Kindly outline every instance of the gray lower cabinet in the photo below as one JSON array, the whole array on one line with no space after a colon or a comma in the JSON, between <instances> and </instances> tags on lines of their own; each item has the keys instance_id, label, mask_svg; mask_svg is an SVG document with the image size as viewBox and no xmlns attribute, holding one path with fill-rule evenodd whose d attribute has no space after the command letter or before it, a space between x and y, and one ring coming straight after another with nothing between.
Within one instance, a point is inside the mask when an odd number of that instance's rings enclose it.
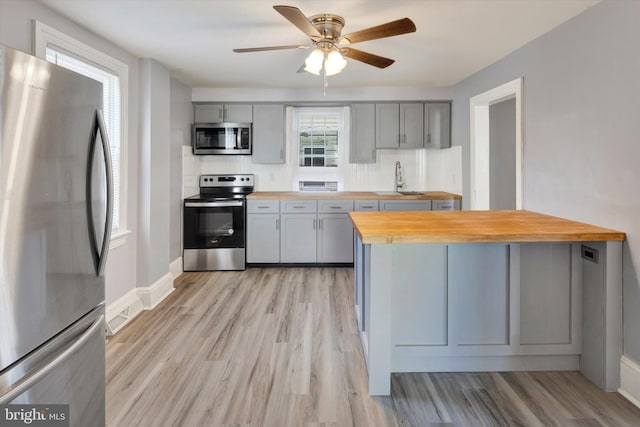
<instances>
[{"instance_id":1,"label":"gray lower cabinet","mask_svg":"<svg viewBox=\"0 0 640 427\"><path fill-rule=\"evenodd\" d=\"M300 214L281 214L281 221L280 244L281 252L280 261L283 263L316 263L317 235L317 215L314 213L302 213Z\"/></svg>"},{"instance_id":2,"label":"gray lower cabinet","mask_svg":"<svg viewBox=\"0 0 640 427\"><path fill-rule=\"evenodd\" d=\"M353 262L353 226L348 214L328 214L318 213L318 220L317 263L349 263Z\"/></svg>"},{"instance_id":3,"label":"gray lower cabinet","mask_svg":"<svg viewBox=\"0 0 640 427\"><path fill-rule=\"evenodd\" d=\"M253 133L252 156L252 162L258 164L281 164L285 163L285 108L284 104L257 104L253 106Z\"/></svg>"},{"instance_id":4,"label":"gray lower cabinet","mask_svg":"<svg viewBox=\"0 0 640 427\"><path fill-rule=\"evenodd\" d=\"M461 200L457 199L446 199L444 200L433 200L432 202L431 209L434 211L444 211L461 210Z\"/></svg>"},{"instance_id":5,"label":"gray lower cabinet","mask_svg":"<svg viewBox=\"0 0 640 427\"><path fill-rule=\"evenodd\" d=\"M351 163L376 163L375 114L375 104L353 104L351 107L351 135L349 161Z\"/></svg>"},{"instance_id":6,"label":"gray lower cabinet","mask_svg":"<svg viewBox=\"0 0 640 427\"><path fill-rule=\"evenodd\" d=\"M410 211L427 210L431 210L431 200L379 200L379 211Z\"/></svg>"},{"instance_id":7,"label":"gray lower cabinet","mask_svg":"<svg viewBox=\"0 0 640 427\"><path fill-rule=\"evenodd\" d=\"M280 263L280 200L247 200L247 256L246 258L248 263Z\"/></svg>"},{"instance_id":8,"label":"gray lower cabinet","mask_svg":"<svg viewBox=\"0 0 640 427\"><path fill-rule=\"evenodd\" d=\"M280 214L247 214L247 263L280 263L280 231L279 226L280 218Z\"/></svg>"}]
</instances>

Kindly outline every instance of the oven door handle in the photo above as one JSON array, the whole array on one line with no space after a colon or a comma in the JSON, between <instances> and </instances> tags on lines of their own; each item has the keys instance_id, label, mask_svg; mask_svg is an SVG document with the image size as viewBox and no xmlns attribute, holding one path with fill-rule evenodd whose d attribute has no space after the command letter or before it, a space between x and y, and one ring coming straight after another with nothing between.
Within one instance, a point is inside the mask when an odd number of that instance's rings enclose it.
<instances>
[{"instance_id":1,"label":"oven door handle","mask_svg":"<svg viewBox=\"0 0 640 427\"><path fill-rule=\"evenodd\" d=\"M212 207L243 207L243 201L222 201L220 202L186 202L184 207L193 207L197 208Z\"/></svg>"}]
</instances>

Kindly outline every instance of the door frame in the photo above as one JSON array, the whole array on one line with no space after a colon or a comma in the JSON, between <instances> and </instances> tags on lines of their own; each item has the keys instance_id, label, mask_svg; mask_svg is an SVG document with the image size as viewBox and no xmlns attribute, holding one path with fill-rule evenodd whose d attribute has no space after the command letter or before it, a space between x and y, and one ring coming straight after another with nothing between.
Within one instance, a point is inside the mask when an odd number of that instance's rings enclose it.
<instances>
[{"instance_id":1,"label":"door frame","mask_svg":"<svg viewBox=\"0 0 640 427\"><path fill-rule=\"evenodd\" d=\"M489 106L506 100L515 98L516 107L516 136L515 141L516 161L516 209L521 210L523 206L523 123L522 111L523 77L520 77L470 98L470 210L488 210L490 206L490 178L489 157L490 143L489 126Z\"/></svg>"}]
</instances>

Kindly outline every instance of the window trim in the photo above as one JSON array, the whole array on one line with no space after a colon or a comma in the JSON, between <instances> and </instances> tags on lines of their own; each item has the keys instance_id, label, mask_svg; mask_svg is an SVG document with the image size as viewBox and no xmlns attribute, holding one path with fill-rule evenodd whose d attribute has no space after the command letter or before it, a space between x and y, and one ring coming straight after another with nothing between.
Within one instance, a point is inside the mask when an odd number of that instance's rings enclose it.
<instances>
[{"instance_id":1,"label":"window trim","mask_svg":"<svg viewBox=\"0 0 640 427\"><path fill-rule=\"evenodd\" d=\"M350 110L348 106L299 106L291 105L291 123L287 126L290 131L290 140L289 145L291 153L295 153L292 162L292 188L297 191L299 181L328 180L337 181L338 185L338 191L342 190L345 182L346 168L348 161L348 156L349 132L348 123L350 116ZM300 167L299 162L298 118L298 114L307 111L320 111L318 110L338 113L340 122L338 138L338 167Z\"/></svg>"},{"instance_id":2,"label":"window trim","mask_svg":"<svg viewBox=\"0 0 640 427\"><path fill-rule=\"evenodd\" d=\"M125 244L127 236L132 233L128 228L127 204L128 194L128 124L129 74L128 65L68 35L37 20L34 20L34 33L32 50L34 55L42 59L46 59L46 48L48 44L52 44L94 63L118 75L120 80L121 110L120 123L121 127L120 146L120 221L119 228L112 231L110 250Z\"/></svg>"}]
</instances>

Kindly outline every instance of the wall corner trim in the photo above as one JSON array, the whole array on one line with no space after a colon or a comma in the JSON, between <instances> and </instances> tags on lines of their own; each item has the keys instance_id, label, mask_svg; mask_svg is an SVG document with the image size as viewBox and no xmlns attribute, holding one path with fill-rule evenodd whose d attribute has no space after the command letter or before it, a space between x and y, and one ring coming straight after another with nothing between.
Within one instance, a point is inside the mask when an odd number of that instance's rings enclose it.
<instances>
[{"instance_id":1,"label":"wall corner trim","mask_svg":"<svg viewBox=\"0 0 640 427\"><path fill-rule=\"evenodd\" d=\"M640 365L623 355L620 361L620 374L621 384L618 392L624 397L636 406L640 408Z\"/></svg>"},{"instance_id":2,"label":"wall corner trim","mask_svg":"<svg viewBox=\"0 0 640 427\"><path fill-rule=\"evenodd\" d=\"M173 278L172 273L167 273L150 286L146 287L137 287L136 292L139 299L141 300L144 310L152 310L172 292L175 290L173 286Z\"/></svg>"}]
</instances>

